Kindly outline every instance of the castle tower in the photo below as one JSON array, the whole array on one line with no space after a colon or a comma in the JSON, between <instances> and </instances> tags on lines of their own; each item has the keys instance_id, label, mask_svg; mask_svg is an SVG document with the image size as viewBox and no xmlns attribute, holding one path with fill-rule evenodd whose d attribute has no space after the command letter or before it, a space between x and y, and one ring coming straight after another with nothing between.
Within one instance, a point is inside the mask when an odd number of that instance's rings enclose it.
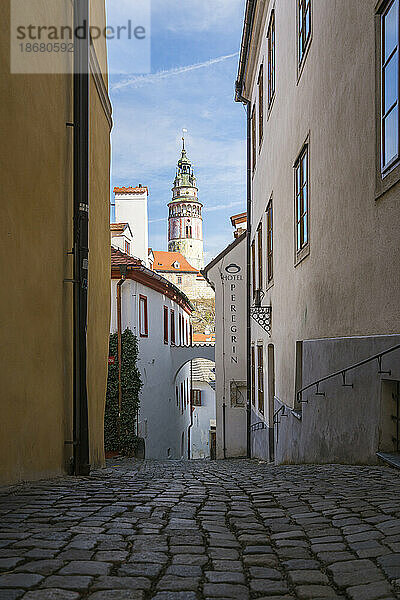
<instances>
[{"instance_id":1,"label":"castle tower","mask_svg":"<svg viewBox=\"0 0 400 600\"><path fill-rule=\"evenodd\" d=\"M187 156L185 148L185 141L182 137L183 146L181 156L177 165L176 176L174 181L172 201L168 205L169 209L168 230L168 250L171 252L179 252L186 258L190 265L199 270L204 267L202 221L202 205L198 199L198 190L191 163Z\"/></svg>"}]
</instances>

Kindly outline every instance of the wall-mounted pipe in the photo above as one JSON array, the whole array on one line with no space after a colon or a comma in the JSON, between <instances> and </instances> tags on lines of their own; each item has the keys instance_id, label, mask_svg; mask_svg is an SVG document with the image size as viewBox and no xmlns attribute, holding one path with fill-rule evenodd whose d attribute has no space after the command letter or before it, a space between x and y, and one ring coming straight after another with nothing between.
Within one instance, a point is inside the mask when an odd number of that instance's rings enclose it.
<instances>
[{"instance_id":1,"label":"wall-mounted pipe","mask_svg":"<svg viewBox=\"0 0 400 600\"><path fill-rule=\"evenodd\" d=\"M117 286L117 322L118 356L118 414L117 427L118 445L118 449L121 450L120 438L121 428L122 395L122 324L122 306L121 289L123 284L126 280L124 275L122 275L122 278L118 281Z\"/></svg>"},{"instance_id":2,"label":"wall-mounted pipe","mask_svg":"<svg viewBox=\"0 0 400 600\"><path fill-rule=\"evenodd\" d=\"M84 27L87 35L74 39L74 73L73 78L74 142L73 186L74 200L74 243L73 247L74 267L73 335L74 341L73 396L74 424L74 466L73 470L75 475L88 475L90 471L89 452L88 400L87 389L87 321L88 299L88 233L89 189L89 37L88 33L89 15L89 0L74 0L74 30Z\"/></svg>"}]
</instances>

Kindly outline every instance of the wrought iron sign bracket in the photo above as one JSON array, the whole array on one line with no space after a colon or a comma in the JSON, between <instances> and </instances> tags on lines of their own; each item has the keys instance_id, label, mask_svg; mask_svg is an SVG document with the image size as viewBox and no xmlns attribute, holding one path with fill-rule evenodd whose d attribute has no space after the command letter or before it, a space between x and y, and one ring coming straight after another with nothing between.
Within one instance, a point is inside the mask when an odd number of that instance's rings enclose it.
<instances>
[{"instance_id":1,"label":"wrought iron sign bracket","mask_svg":"<svg viewBox=\"0 0 400 600\"><path fill-rule=\"evenodd\" d=\"M250 314L253 319L267 332L269 337L271 337L272 306L251 306L250 309Z\"/></svg>"}]
</instances>

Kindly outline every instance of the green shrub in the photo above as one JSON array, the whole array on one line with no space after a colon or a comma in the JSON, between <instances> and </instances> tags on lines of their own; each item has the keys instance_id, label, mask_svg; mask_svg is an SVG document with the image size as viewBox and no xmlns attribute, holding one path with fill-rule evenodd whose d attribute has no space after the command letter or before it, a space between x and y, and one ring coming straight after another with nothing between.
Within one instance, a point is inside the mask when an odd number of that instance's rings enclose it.
<instances>
[{"instance_id":1,"label":"green shrub","mask_svg":"<svg viewBox=\"0 0 400 600\"><path fill-rule=\"evenodd\" d=\"M120 440L118 439L118 333L110 334L109 355L115 357L115 363L108 366L107 392L106 399L104 435L105 451L119 451L123 454L130 455L134 452L137 441L135 433L135 424L139 407L139 395L142 385L140 374L137 368L138 350L138 345L136 337L128 327L122 334L122 363L121 376L122 398Z\"/></svg>"}]
</instances>

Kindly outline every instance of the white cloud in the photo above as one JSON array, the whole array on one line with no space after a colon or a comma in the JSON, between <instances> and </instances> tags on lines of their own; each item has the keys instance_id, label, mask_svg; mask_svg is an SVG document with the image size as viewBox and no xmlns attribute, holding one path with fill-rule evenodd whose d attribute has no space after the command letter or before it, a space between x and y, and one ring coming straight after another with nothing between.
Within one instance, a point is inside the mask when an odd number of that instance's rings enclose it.
<instances>
[{"instance_id":1,"label":"white cloud","mask_svg":"<svg viewBox=\"0 0 400 600\"><path fill-rule=\"evenodd\" d=\"M149 74L129 77L128 79L116 83L111 86L111 90L114 91L119 90L126 87L137 88L141 87L145 85L157 83L160 80L183 74L203 68L206 68L219 63L238 56L238 52L227 55L214 58L204 62L184 66L158 72L153 74Z\"/></svg>"}]
</instances>

